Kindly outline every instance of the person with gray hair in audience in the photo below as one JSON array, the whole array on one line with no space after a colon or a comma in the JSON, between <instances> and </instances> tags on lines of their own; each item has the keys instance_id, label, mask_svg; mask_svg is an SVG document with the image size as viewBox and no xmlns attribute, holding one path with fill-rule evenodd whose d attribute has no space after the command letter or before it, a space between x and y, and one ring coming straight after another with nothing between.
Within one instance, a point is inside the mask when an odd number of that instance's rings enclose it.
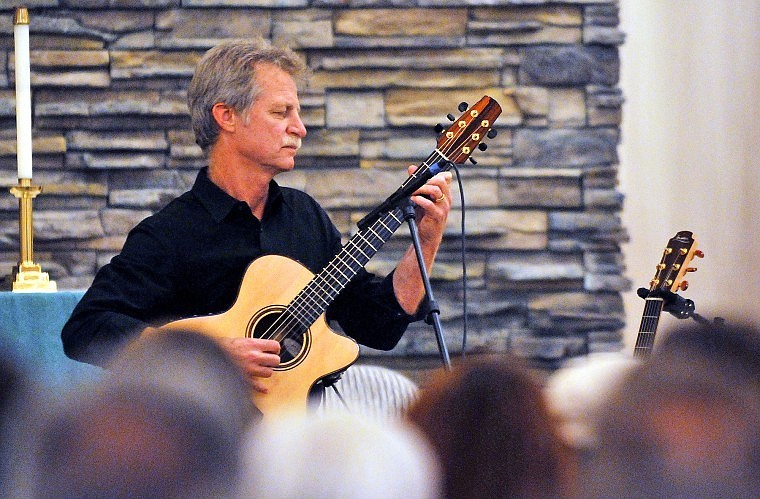
<instances>
[{"instance_id":1,"label":"person with gray hair in audience","mask_svg":"<svg viewBox=\"0 0 760 499\"><path fill-rule=\"evenodd\" d=\"M238 473L238 455L235 442L215 417L196 402L166 387L149 387L126 383L110 382L96 390L77 392L61 410L55 412L41 432L35 466L36 473L33 497L170 498L211 498L228 496Z\"/></svg>"},{"instance_id":2,"label":"person with gray hair in audience","mask_svg":"<svg viewBox=\"0 0 760 499\"><path fill-rule=\"evenodd\" d=\"M597 444L582 467L583 497L612 497L739 498L760 497L760 334L756 328L743 325L695 324L677 329L666 336L650 358L629 372L618 387L596 424Z\"/></svg>"},{"instance_id":3,"label":"person with gray hair in audience","mask_svg":"<svg viewBox=\"0 0 760 499\"><path fill-rule=\"evenodd\" d=\"M438 464L434 454L425 441L412 427L400 422L381 421L362 417L343 411L329 412L320 415L287 414L277 419L267 419L259 426L252 429L248 437L242 468L243 472L239 497L258 499L411 499L432 499L440 497L440 481Z\"/></svg>"},{"instance_id":4,"label":"person with gray hair in audience","mask_svg":"<svg viewBox=\"0 0 760 499\"><path fill-rule=\"evenodd\" d=\"M205 497L230 497L234 492L238 477L243 435L259 421L250 396L250 386L238 365L218 342L209 336L186 331L159 331L136 340L110 363L103 378L91 386L83 385L53 411L40 429L35 468L34 496L46 497L159 497L164 498Z\"/></svg>"}]
</instances>

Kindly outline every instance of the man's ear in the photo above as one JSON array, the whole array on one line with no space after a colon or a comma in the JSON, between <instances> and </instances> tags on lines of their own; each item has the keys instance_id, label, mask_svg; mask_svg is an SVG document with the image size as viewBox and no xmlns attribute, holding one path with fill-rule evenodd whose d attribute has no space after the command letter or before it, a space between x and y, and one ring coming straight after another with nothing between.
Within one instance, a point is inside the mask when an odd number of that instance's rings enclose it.
<instances>
[{"instance_id":1,"label":"man's ear","mask_svg":"<svg viewBox=\"0 0 760 499\"><path fill-rule=\"evenodd\" d=\"M236 124L236 114L233 108L225 103L221 102L213 105L212 109L212 113L216 122L221 129L227 131L234 131Z\"/></svg>"}]
</instances>

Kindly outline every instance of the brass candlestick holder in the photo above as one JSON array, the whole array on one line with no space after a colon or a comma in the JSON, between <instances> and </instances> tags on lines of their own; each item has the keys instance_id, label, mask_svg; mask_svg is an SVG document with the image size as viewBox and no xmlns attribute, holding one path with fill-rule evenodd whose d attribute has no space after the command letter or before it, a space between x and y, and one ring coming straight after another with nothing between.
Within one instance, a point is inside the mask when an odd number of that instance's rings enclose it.
<instances>
[{"instance_id":1,"label":"brass candlestick holder","mask_svg":"<svg viewBox=\"0 0 760 499\"><path fill-rule=\"evenodd\" d=\"M41 266L34 262L33 245L33 232L32 201L42 190L41 186L31 184L31 178L20 178L18 185L10 188L10 192L19 200L19 224L20 246L20 260L18 265L14 267L13 272L14 277L12 288L13 292L54 292L58 290L55 281L50 280L48 274L42 271Z\"/></svg>"}]
</instances>

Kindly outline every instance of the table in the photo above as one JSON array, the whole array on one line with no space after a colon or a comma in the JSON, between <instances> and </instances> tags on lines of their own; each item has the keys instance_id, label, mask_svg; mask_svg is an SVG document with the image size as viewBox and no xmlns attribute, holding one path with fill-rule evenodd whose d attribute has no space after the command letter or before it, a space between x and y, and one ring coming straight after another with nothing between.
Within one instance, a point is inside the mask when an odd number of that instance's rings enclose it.
<instances>
[{"instance_id":1,"label":"table","mask_svg":"<svg viewBox=\"0 0 760 499\"><path fill-rule=\"evenodd\" d=\"M85 291L60 291L48 293L34 293L0 292L0 347L17 357L21 364L38 380L49 385L64 387L68 388L82 382L92 381L98 377L102 369L70 359L63 352L60 333L71 312Z\"/></svg>"}]
</instances>

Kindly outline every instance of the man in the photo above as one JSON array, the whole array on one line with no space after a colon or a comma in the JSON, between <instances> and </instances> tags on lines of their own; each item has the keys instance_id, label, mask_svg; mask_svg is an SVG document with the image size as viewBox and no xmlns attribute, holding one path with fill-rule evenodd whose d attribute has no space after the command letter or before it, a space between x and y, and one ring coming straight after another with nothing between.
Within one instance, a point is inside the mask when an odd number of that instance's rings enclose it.
<instances>
[{"instance_id":1,"label":"man","mask_svg":"<svg viewBox=\"0 0 760 499\"><path fill-rule=\"evenodd\" d=\"M208 157L208 167L201 170L192 189L132 229L120 254L102 268L62 331L65 354L77 360L103 365L125 344L147 330L177 318L225 312L235 301L244 272L251 261L264 254L280 254L300 262L317 274L341 248L340 234L319 205L305 193L276 185L275 175L294 169L294 157L307 131L300 117L297 83L306 71L302 62L293 52L273 47L263 42L234 41L212 48L200 61L187 93L196 140ZM395 346L409 323L417 318L424 291L414 250L411 246L390 275L383 279L361 271L327 309L327 320L336 320L347 334L366 346L388 350ZM418 226L425 264L430 269L442 238L450 206L450 172L437 174L411 198L418 208ZM264 389L257 379L271 376L279 361L280 344L272 339L228 338L223 344L259 391Z\"/></svg>"}]
</instances>

